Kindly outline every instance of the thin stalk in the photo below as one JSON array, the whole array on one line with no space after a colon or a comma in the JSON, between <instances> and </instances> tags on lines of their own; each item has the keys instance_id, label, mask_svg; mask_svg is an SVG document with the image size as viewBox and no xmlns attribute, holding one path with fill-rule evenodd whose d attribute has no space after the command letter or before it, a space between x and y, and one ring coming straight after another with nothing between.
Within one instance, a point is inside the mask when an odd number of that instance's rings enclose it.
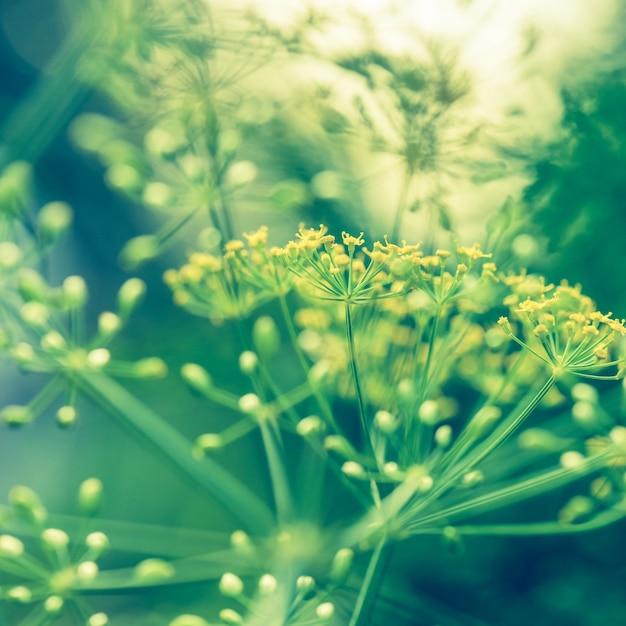
<instances>
[{"instance_id":1,"label":"thin stalk","mask_svg":"<svg viewBox=\"0 0 626 626\"><path fill-rule=\"evenodd\" d=\"M247 487L218 464L206 457L201 462L193 457L193 445L166 421L106 375L100 373L83 371L74 373L74 380L79 388L89 397L108 410L109 414L134 434L150 444L154 449L168 460L184 476L190 481L215 497L244 524L255 532L264 533L270 530L275 524L274 517L265 503Z\"/></svg>"},{"instance_id":2,"label":"thin stalk","mask_svg":"<svg viewBox=\"0 0 626 626\"><path fill-rule=\"evenodd\" d=\"M349 301L345 301L346 328L346 333L349 347L351 371L354 384L360 420L365 441L365 450L373 454L370 431L367 419L364 398L361 386L356 358L356 351L355 347L351 305Z\"/></svg>"},{"instance_id":3,"label":"thin stalk","mask_svg":"<svg viewBox=\"0 0 626 626\"><path fill-rule=\"evenodd\" d=\"M387 545L386 537L383 537L374 550L364 577L354 609L349 622L348 626L367 626L372 617L373 609L389 560L391 552L391 547Z\"/></svg>"},{"instance_id":4,"label":"thin stalk","mask_svg":"<svg viewBox=\"0 0 626 626\"><path fill-rule=\"evenodd\" d=\"M292 317L287 304L285 294L279 294L278 299L281 310L293 348L301 368L311 389L325 420L335 432L341 434L341 430L335 419L327 400L319 390L315 384L310 382L308 377L309 369L305 356L298 342L297 332L294 325Z\"/></svg>"}]
</instances>

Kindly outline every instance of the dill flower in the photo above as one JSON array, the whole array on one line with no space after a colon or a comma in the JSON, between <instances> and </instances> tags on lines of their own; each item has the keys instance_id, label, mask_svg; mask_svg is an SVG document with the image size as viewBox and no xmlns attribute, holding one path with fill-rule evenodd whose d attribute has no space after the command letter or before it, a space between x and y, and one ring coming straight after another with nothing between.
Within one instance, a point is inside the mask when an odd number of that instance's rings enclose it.
<instances>
[{"instance_id":1,"label":"dill flower","mask_svg":"<svg viewBox=\"0 0 626 626\"><path fill-rule=\"evenodd\" d=\"M604 314L596 310L592 300L582 294L579 286L573 287L565 283L557 287L539 283L534 295L517 302L512 311L512 316L520 321L523 331L522 339L514 332L507 316L500 317L499 323L506 334L514 341L545 363L556 379L566 373L593 379L617 379L623 375L624 357L612 358L611 352L617 339L626 335L625 321L613 318L611 313ZM618 370L612 374L597 374L598 370L612 367Z\"/></svg>"}]
</instances>

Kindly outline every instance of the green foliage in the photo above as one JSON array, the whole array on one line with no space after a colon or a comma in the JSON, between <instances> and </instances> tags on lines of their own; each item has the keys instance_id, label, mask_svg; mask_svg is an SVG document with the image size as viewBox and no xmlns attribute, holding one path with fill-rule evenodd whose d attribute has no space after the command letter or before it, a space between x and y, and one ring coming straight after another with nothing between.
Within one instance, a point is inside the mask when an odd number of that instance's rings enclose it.
<instances>
[{"instance_id":1,"label":"green foliage","mask_svg":"<svg viewBox=\"0 0 626 626\"><path fill-rule=\"evenodd\" d=\"M486 224L489 250L458 244L442 186L425 200L415 186L448 167L467 167L481 183L504 174L497 159L476 171L460 157L447 164L441 145L459 122L454 105L471 89L468 80L441 46L430 44L426 61L382 53L373 44L355 55L322 53L316 39L328 21L311 12L289 30L280 30L256 15L209 9L203 2L151 0L135 3L94 1L68 4L74 17L58 74L48 75L13 115L18 130L3 134L5 166L0 175L0 354L8 372L38 386L10 397L0 411L5 436L34 437L52 415L67 437L87 423L107 420L121 427L115 446L91 437L85 445L104 458L103 474L123 456L118 443L132 438L140 449L113 482L100 475L81 478L76 488L61 481L47 494L18 483L0 508L0 601L8 622L15 625L152 623L173 626L229 624L292 626L469 623L431 605L423 607L407 588L399 551L420 562L427 558L410 543L423 536L438 536L440 553L462 553L467 537L570 534L601 528L626 516L626 434L619 382L625 372L624 321L598 310L592 299L565 281L556 286L516 262L533 253L533 241L520 239L520 205L510 202ZM79 263L62 251L71 236L73 212L64 199L40 202L31 165L45 150L51 121L28 127L40 106L49 107L57 126L73 117L67 131L73 145L97 165L107 186L123 198L137 219L136 233L115 253L125 273L109 310L94 310L86 278L50 268ZM351 236L344 222L370 225L359 209L358 150L364 145L400 160L398 200L391 207L392 237ZM141 475L163 507L190 508L162 526L154 520L107 519L107 506ZM322 84L282 96L276 85L264 85L269 74L315 60L351 84L347 103ZM426 206L437 217L425 244L401 240L406 213ZM76 110L78 96L89 88L106 100L109 113ZM57 497L70 491L77 504L65 515L49 513L44 503ZM177 309L161 303L146 315L142 300L163 292L160 273ZM481 143L478 128L452 134L457 145ZM183 497L159 482L171 473L188 489ZM313 228L297 222L321 216L330 224ZM153 478L143 469L149 454L160 470ZM148 326L144 336L134 323L135 317ZM532 507L542 497L549 506Z\"/></svg>"}]
</instances>

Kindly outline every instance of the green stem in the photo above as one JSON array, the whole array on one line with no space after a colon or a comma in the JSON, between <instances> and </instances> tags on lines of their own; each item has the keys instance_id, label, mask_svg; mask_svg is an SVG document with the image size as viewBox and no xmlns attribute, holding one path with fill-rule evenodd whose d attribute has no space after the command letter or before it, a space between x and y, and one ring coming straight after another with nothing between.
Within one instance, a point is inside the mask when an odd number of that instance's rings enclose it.
<instances>
[{"instance_id":1,"label":"green stem","mask_svg":"<svg viewBox=\"0 0 626 626\"><path fill-rule=\"evenodd\" d=\"M362 432L365 439L365 450L373 455L372 445L370 431L367 419L365 404L359 376L356 355L351 306L350 301L345 301L346 331L349 349L351 370L355 388L358 410L362 428Z\"/></svg>"},{"instance_id":2,"label":"green stem","mask_svg":"<svg viewBox=\"0 0 626 626\"><path fill-rule=\"evenodd\" d=\"M289 308L287 304L285 294L280 294L278 298L281 310L293 348L301 368L306 378L326 422L335 432L340 434L341 430L335 419L327 400L314 383L309 380L309 367L305 356L298 342L298 337Z\"/></svg>"},{"instance_id":3,"label":"green stem","mask_svg":"<svg viewBox=\"0 0 626 626\"><path fill-rule=\"evenodd\" d=\"M374 550L371 558L352 614L348 626L367 626L371 619L376 598L379 592L390 557L391 553L391 546L387 546L386 537L383 537Z\"/></svg>"},{"instance_id":4,"label":"green stem","mask_svg":"<svg viewBox=\"0 0 626 626\"><path fill-rule=\"evenodd\" d=\"M107 376L99 372L74 372L75 383L84 393L106 409L119 423L128 428L137 436L151 444L154 449L170 461L176 469L190 481L215 497L242 522L255 532L265 533L275 526L274 516L263 501L247 487L219 465L209 458L199 461L192 456L193 445L175 429L125 389Z\"/></svg>"}]
</instances>

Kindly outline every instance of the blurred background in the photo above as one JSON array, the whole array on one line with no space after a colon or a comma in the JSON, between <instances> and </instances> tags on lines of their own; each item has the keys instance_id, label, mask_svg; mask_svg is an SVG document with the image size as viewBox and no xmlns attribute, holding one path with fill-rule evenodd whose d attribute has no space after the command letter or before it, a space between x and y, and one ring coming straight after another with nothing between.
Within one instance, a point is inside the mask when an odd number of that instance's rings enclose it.
<instances>
[{"instance_id":1,"label":"blurred background","mask_svg":"<svg viewBox=\"0 0 626 626\"><path fill-rule=\"evenodd\" d=\"M265 222L275 227L277 241L289 237L300 221L365 232L370 241L398 228L399 238L435 245L448 240L488 243L489 229L499 231L496 260L504 265L512 259L555 281L580 282L602 309L626 316L626 175L626 14L621 0L558 0L515 3L498 0L300 3L257 0L254 19L241 17L247 5L214 6L216 42L239 36L262 15L263 38L227 47L211 61L224 75L224 109L249 118L239 162L257 164L253 182L233 197L233 232L252 231ZM162 383L138 382L128 386L190 437L225 426L230 416L215 412L185 390L175 374L187 360L210 366L222 386L236 390L241 380L232 346L237 342L229 326L217 328L174 307L160 276L192 246L197 230L186 231L154 261L128 271L120 266L119 255L127 241L166 222L165 214L146 211L144 203L112 185L102 161L85 152L73 125L86 112L117 119L131 142L145 133L137 103L151 94L125 99L124 82L137 82L137 63L115 66L109 39L93 37L104 26L112 29L172 3L143 1L133 16L112 3L95 28L89 17L98 1L4 0L0 4L0 168L21 159L34 165L33 210L51 200L66 200L76 212L72 232L45 267L53 285L71 273L81 273L90 287L88 330L100 311L112 308L118 286L131 274L143 277L152 286L145 304L115 345L116 355L132 359L155 354L165 359L173 373ZM396 570L403 573L402 591L414 596L415 624L452 624L620 626L626 622L626 553L623 549L624 522L588 535L554 538L468 538L462 554L448 554L438 542L415 539L396 555ZM213 502L198 498L149 452L85 402L84 417L74 429L63 433L46 414L31 428L0 432L0 500L15 483L35 488L52 511L73 513L76 488L89 475L102 478L107 496L101 517L192 528L232 529L232 520ZM41 383L2 364L1 405L28 400ZM261 465L255 438L247 439L238 458L221 455L220 462L264 491L266 480L247 471ZM114 599L131 610L160 613L164 600L149 595ZM193 603L202 589L177 591ZM514 519L525 512L512 510L505 517Z\"/></svg>"}]
</instances>

